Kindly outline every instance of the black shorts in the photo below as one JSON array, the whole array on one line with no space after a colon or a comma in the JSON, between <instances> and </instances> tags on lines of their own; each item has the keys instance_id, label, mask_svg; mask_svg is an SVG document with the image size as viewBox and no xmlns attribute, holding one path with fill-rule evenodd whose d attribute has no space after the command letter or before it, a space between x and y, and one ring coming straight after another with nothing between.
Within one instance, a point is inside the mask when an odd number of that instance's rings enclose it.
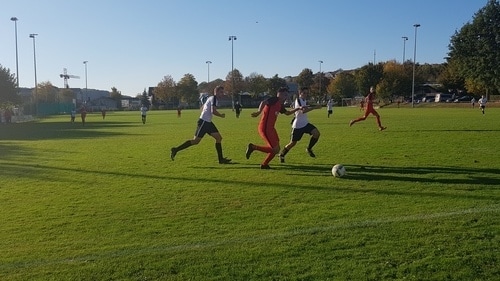
<instances>
[{"instance_id":1,"label":"black shorts","mask_svg":"<svg viewBox=\"0 0 500 281\"><path fill-rule=\"evenodd\" d=\"M328 114L332 114L333 110L328 110Z\"/></svg>"},{"instance_id":2,"label":"black shorts","mask_svg":"<svg viewBox=\"0 0 500 281\"><path fill-rule=\"evenodd\" d=\"M483 109L485 108L485 105L480 105L480 108Z\"/></svg>"},{"instance_id":3,"label":"black shorts","mask_svg":"<svg viewBox=\"0 0 500 281\"><path fill-rule=\"evenodd\" d=\"M218 130L214 124L215 123L205 121L201 119L199 119L197 123L197 128L195 133L195 137L203 138L204 135L207 134L217 133L219 131Z\"/></svg>"},{"instance_id":4,"label":"black shorts","mask_svg":"<svg viewBox=\"0 0 500 281\"><path fill-rule=\"evenodd\" d=\"M310 135L311 135L313 130L317 128L309 122L307 125L301 128L297 128L292 130L292 135L291 140L294 141L300 141L303 135L306 133Z\"/></svg>"}]
</instances>

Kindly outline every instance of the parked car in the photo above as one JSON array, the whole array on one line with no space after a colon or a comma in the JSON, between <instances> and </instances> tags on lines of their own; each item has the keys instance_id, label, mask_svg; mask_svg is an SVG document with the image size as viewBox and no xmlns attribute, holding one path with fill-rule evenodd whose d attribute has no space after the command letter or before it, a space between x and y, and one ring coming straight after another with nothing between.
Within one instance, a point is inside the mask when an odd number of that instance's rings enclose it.
<instances>
[{"instance_id":1,"label":"parked car","mask_svg":"<svg viewBox=\"0 0 500 281\"><path fill-rule=\"evenodd\" d=\"M471 101L473 97L471 96L465 95L467 96L463 96L458 98L453 101L456 103L462 103L469 102Z\"/></svg>"},{"instance_id":2,"label":"parked car","mask_svg":"<svg viewBox=\"0 0 500 281\"><path fill-rule=\"evenodd\" d=\"M435 96L427 96L422 98L422 102L434 102L435 100Z\"/></svg>"}]
</instances>

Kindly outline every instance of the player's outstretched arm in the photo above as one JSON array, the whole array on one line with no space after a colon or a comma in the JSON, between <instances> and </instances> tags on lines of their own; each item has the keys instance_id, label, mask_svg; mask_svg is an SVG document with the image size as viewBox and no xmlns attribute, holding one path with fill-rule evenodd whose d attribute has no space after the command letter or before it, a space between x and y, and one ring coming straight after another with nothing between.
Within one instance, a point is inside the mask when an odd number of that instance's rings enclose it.
<instances>
[{"instance_id":1,"label":"player's outstretched arm","mask_svg":"<svg viewBox=\"0 0 500 281\"><path fill-rule=\"evenodd\" d=\"M298 107L291 110L286 110L284 114L287 115L291 115L295 113L296 111L301 110L305 110L306 107L301 107L303 106L299 107Z\"/></svg>"},{"instance_id":2,"label":"player's outstretched arm","mask_svg":"<svg viewBox=\"0 0 500 281\"><path fill-rule=\"evenodd\" d=\"M262 101L259 106L258 111L251 113L252 118L253 117L255 117L259 116L262 111L267 104L267 101Z\"/></svg>"}]
</instances>

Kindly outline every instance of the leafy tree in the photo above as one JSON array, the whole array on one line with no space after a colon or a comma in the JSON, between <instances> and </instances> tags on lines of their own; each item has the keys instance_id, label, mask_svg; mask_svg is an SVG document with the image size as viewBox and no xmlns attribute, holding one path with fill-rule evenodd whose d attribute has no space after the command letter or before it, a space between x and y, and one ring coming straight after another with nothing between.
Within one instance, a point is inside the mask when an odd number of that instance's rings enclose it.
<instances>
[{"instance_id":1,"label":"leafy tree","mask_svg":"<svg viewBox=\"0 0 500 281\"><path fill-rule=\"evenodd\" d=\"M412 71L406 71L410 69L394 61L389 61L383 64L383 77L377 86L376 92L379 98L386 99L391 99L392 96L411 96L412 78Z\"/></svg>"},{"instance_id":2,"label":"leafy tree","mask_svg":"<svg viewBox=\"0 0 500 281\"><path fill-rule=\"evenodd\" d=\"M225 81L219 78L214 80L213 80L208 83L207 82L203 82L198 85L198 91L201 93L212 93L216 86L223 85L224 85Z\"/></svg>"},{"instance_id":3,"label":"leafy tree","mask_svg":"<svg viewBox=\"0 0 500 281\"><path fill-rule=\"evenodd\" d=\"M71 89L65 88L61 89L59 89L59 94L58 92L59 97L59 101L64 102L72 102L75 96L74 92Z\"/></svg>"},{"instance_id":4,"label":"leafy tree","mask_svg":"<svg viewBox=\"0 0 500 281\"><path fill-rule=\"evenodd\" d=\"M268 92L272 95L276 94L279 88L282 87L286 87L287 85L286 80L282 78L278 77L278 75L276 74L271 78L269 80L269 90Z\"/></svg>"},{"instance_id":5,"label":"leafy tree","mask_svg":"<svg viewBox=\"0 0 500 281\"><path fill-rule=\"evenodd\" d=\"M443 69L440 73L438 77L438 83L442 84L445 89L448 89L457 91L463 89L465 89L465 80L459 73L457 66L453 61L449 61L448 63L444 64L444 68Z\"/></svg>"},{"instance_id":6,"label":"leafy tree","mask_svg":"<svg viewBox=\"0 0 500 281\"><path fill-rule=\"evenodd\" d=\"M229 93L233 96L238 93L243 92L245 88L245 82L243 77L241 73L238 69L234 69L233 71L228 73L224 86L225 92ZM233 87L233 78L234 80L234 90Z\"/></svg>"},{"instance_id":7,"label":"leafy tree","mask_svg":"<svg viewBox=\"0 0 500 281\"><path fill-rule=\"evenodd\" d=\"M262 75L254 72L254 73L249 74L251 75L245 78L245 79L247 87L248 92L249 92L254 96L261 93L268 91L269 87L269 81Z\"/></svg>"},{"instance_id":8,"label":"leafy tree","mask_svg":"<svg viewBox=\"0 0 500 281\"><path fill-rule=\"evenodd\" d=\"M352 73L346 72L341 72L336 75L335 79L332 79L327 88L328 92L332 94L332 98L337 101L339 101L343 98L351 98L355 96L357 92L357 89L355 77Z\"/></svg>"},{"instance_id":9,"label":"leafy tree","mask_svg":"<svg viewBox=\"0 0 500 281\"><path fill-rule=\"evenodd\" d=\"M427 64L419 65L416 69L416 76L421 80L428 83L437 83L439 75L444 71L444 65L442 64L429 64L425 63Z\"/></svg>"},{"instance_id":10,"label":"leafy tree","mask_svg":"<svg viewBox=\"0 0 500 281\"><path fill-rule=\"evenodd\" d=\"M38 84L37 91L37 102L44 102L49 103L58 101L59 92L58 88L57 88L50 83L52 82L46 81L48 82L43 82Z\"/></svg>"},{"instance_id":11,"label":"leafy tree","mask_svg":"<svg viewBox=\"0 0 500 281\"><path fill-rule=\"evenodd\" d=\"M381 63L374 65L372 62L358 69L355 74L355 78L357 86L358 93L366 93L371 86L375 86L379 83L383 76L383 64Z\"/></svg>"},{"instance_id":12,"label":"leafy tree","mask_svg":"<svg viewBox=\"0 0 500 281\"><path fill-rule=\"evenodd\" d=\"M489 0L485 7L481 8L474 16L472 21L466 24L450 38L449 53L448 63L454 67L456 66L458 72L466 81L467 91L472 92L471 90L498 94L500 91L500 53L499 49L500 43L500 4L498 0Z\"/></svg>"},{"instance_id":13,"label":"leafy tree","mask_svg":"<svg viewBox=\"0 0 500 281\"><path fill-rule=\"evenodd\" d=\"M297 77L296 80L299 86L299 88L306 87L312 88L311 87L314 83L314 75L311 69L307 68L304 68Z\"/></svg>"},{"instance_id":14,"label":"leafy tree","mask_svg":"<svg viewBox=\"0 0 500 281\"><path fill-rule=\"evenodd\" d=\"M197 102L199 98L198 86L197 82L192 74L185 74L183 78L181 79L177 85L177 92L179 97L181 101L191 104Z\"/></svg>"},{"instance_id":15,"label":"leafy tree","mask_svg":"<svg viewBox=\"0 0 500 281\"><path fill-rule=\"evenodd\" d=\"M172 99L177 97L177 93L176 84L172 77L169 75L167 75L158 83L153 92L155 96L155 99L159 99L164 101L167 102L172 100Z\"/></svg>"},{"instance_id":16,"label":"leafy tree","mask_svg":"<svg viewBox=\"0 0 500 281\"><path fill-rule=\"evenodd\" d=\"M16 104L22 101L17 93L16 80L15 75L10 73L10 70L0 65L0 107L5 106L8 104Z\"/></svg>"},{"instance_id":17,"label":"leafy tree","mask_svg":"<svg viewBox=\"0 0 500 281\"><path fill-rule=\"evenodd\" d=\"M122 96L121 91L118 91L116 87L112 87L111 89L110 98L111 98L118 101L119 100L123 97Z\"/></svg>"},{"instance_id":18,"label":"leafy tree","mask_svg":"<svg viewBox=\"0 0 500 281\"><path fill-rule=\"evenodd\" d=\"M201 93L207 93L211 92L211 83L204 82L200 82L202 83L199 83L198 87L198 91Z\"/></svg>"},{"instance_id":19,"label":"leafy tree","mask_svg":"<svg viewBox=\"0 0 500 281\"><path fill-rule=\"evenodd\" d=\"M313 83L310 88L311 92L310 96L311 96L312 99L319 100L326 99L327 93L327 88L330 82L330 78L329 80L328 77L326 77L325 73L320 73L318 72L313 78ZM319 88L321 85L321 91ZM320 80L321 78L321 82L320 84Z\"/></svg>"},{"instance_id":20,"label":"leafy tree","mask_svg":"<svg viewBox=\"0 0 500 281\"><path fill-rule=\"evenodd\" d=\"M150 107L151 103L149 99L148 94L145 88L143 92L140 96L141 104L142 105L143 105L148 108Z\"/></svg>"}]
</instances>

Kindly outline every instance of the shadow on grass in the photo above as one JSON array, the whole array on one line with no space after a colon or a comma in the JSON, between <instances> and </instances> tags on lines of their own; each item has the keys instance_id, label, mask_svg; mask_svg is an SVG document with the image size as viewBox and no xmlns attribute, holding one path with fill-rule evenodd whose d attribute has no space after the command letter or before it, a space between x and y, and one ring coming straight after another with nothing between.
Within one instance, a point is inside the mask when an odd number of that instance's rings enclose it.
<instances>
[{"instance_id":1,"label":"shadow on grass","mask_svg":"<svg viewBox=\"0 0 500 281\"><path fill-rule=\"evenodd\" d=\"M342 179L347 180L378 181L397 181L421 183L434 183L451 184L499 186L500 176L487 177L481 176L473 176L487 174L500 175L500 169L491 168L487 169L483 168L477 169L472 168L446 167L402 167L380 166L358 165L346 165L347 175ZM321 164L304 165L286 164L279 164L272 167L276 170L288 170L286 174L291 176L316 177L331 177L331 170L332 166ZM240 166L234 167L236 169L247 169L249 168L246 164L244 167ZM231 169L232 167L225 166L220 169ZM467 175L467 178L461 177L455 175ZM254 167L258 170L258 164Z\"/></svg>"},{"instance_id":2,"label":"shadow on grass","mask_svg":"<svg viewBox=\"0 0 500 281\"><path fill-rule=\"evenodd\" d=\"M498 189L500 169L476 169L464 169L449 167L438 168L400 167L391 167L346 165L349 174L340 180L383 181L409 181L417 183L430 182L434 183L476 185L489 185L494 189ZM420 196L455 198L463 198L479 200L500 200L500 196L484 195L471 193L463 194L454 192L450 194L450 190L443 187L443 189L426 191L422 190L403 190L385 189L379 186L354 188L350 187L343 187L339 181L339 185L330 186L306 185L283 183L255 183L255 188L296 188L310 190L338 192L371 193L390 195L407 196L411 195ZM121 177L141 178L148 180L182 181L188 183L200 184L200 177L195 176L189 177L181 177L173 175L158 175L125 173L112 171L92 170L83 170L79 168L53 167L45 165L12 163L6 164L0 163L0 170L14 176L27 177L49 178L47 172L52 170L88 174L93 175L97 174ZM477 177L469 179L440 179L436 180L412 176L411 174L422 174L426 171L435 173L436 171L450 175L467 172L472 173L492 173L496 177ZM303 169L308 169L317 175L306 174L310 177L319 175L332 177L329 170L325 170L326 165L315 165L293 166L298 172L292 175L304 175ZM203 181L224 185L241 186L249 186L249 181L227 179L223 178L217 179L204 178ZM248 170L248 166L242 167ZM274 171L264 171L268 173Z\"/></svg>"},{"instance_id":3,"label":"shadow on grass","mask_svg":"<svg viewBox=\"0 0 500 281\"><path fill-rule=\"evenodd\" d=\"M488 129L413 129L409 130L394 130L390 132L393 133L404 133L413 132L411 133L420 132L428 132L432 133L441 132L454 132L475 133L484 133L495 132L499 132L500 130Z\"/></svg>"},{"instance_id":4,"label":"shadow on grass","mask_svg":"<svg viewBox=\"0 0 500 281\"><path fill-rule=\"evenodd\" d=\"M29 149L27 149L24 147L8 142L1 142L0 145L0 159L4 160L8 160L12 158L18 158L20 157L28 159L30 157L34 156L33 152Z\"/></svg>"},{"instance_id":5,"label":"shadow on grass","mask_svg":"<svg viewBox=\"0 0 500 281\"><path fill-rule=\"evenodd\" d=\"M446 167L401 167L379 166L355 165L345 165L348 172L347 179L374 181L380 181L384 180L413 182L424 183L461 184L466 185L484 185L499 186L499 176L494 177L474 176L487 174L500 175L500 169L496 169L492 168L488 169L483 168L477 169L472 168ZM455 175L467 175L469 178L458 177ZM434 177L422 177L422 175L434 175Z\"/></svg>"},{"instance_id":6,"label":"shadow on grass","mask_svg":"<svg viewBox=\"0 0 500 281\"><path fill-rule=\"evenodd\" d=\"M0 140L32 140L55 139L77 139L94 138L118 135L123 135L126 133L105 131L101 129L112 128L136 127L138 123L112 122L104 121L102 122L92 122L86 123L84 127L81 122L69 123L71 122L31 122L15 124L11 124L0 126Z\"/></svg>"}]
</instances>

